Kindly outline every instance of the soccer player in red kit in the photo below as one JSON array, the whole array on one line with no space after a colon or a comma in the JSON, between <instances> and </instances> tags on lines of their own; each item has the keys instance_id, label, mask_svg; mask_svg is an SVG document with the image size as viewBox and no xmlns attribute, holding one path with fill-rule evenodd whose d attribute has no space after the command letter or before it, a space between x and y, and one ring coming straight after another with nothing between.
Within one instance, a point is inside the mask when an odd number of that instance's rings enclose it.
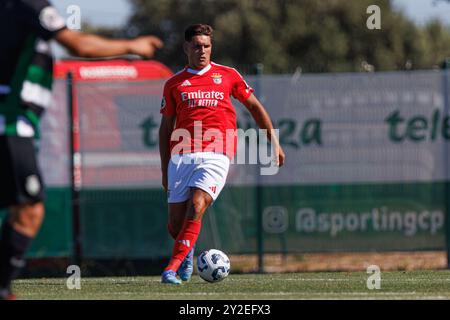
<instances>
[{"instance_id":1,"label":"soccer player in red kit","mask_svg":"<svg viewBox=\"0 0 450 320\"><path fill-rule=\"evenodd\" d=\"M202 218L206 210L217 198L225 184L230 162L236 152L236 135L229 132L236 132L236 113L231 101L231 96L237 99L249 110L259 127L267 130L268 137L274 147L277 164L283 166L285 155L273 130L272 121L263 106L253 94L253 90L235 69L211 62L212 42L213 29L209 25L197 24L188 27L185 32L184 51L188 59L188 65L166 82L161 107L162 118L159 133L159 139L162 173L162 184L168 195L169 211L168 229L175 242L171 258L162 275L162 283L179 284L190 279L193 271L194 246L200 232Z\"/></svg>"}]
</instances>

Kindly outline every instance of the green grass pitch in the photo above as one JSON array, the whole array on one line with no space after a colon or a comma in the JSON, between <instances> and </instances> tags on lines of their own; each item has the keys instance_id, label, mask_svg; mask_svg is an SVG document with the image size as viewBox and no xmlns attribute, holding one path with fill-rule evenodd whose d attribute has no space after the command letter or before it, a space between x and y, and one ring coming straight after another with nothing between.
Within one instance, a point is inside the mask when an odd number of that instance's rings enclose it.
<instances>
[{"instance_id":1,"label":"green grass pitch","mask_svg":"<svg viewBox=\"0 0 450 320\"><path fill-rule=\"evenodd\" d=\"M321 272L270 274L232 274L222 282L210 284L204 281L195 274L190 281L179 286L160 284L160 277L122 277L82 278L80 290L75 289L69 290L66 285L67 278L51 279L27 279L17 280L14 285L14 289L19 299L69 299L84 300L88 299L105 300L125 299L168 300L176 299L185 300L227 300L240 299L268 300L275 299L283 300L318 299L450 299L450 270L440 270L438 271L413 271L381 272L381 288L369 290L367 286L367 280L370 275L364 272Z\"/></svg>"}]
</instances>

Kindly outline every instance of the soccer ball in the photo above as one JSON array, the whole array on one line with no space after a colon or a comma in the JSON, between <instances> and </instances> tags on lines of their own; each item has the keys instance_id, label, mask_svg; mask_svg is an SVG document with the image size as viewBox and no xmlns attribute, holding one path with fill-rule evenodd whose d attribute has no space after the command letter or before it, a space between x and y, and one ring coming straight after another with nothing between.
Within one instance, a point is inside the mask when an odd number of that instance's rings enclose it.
<instances>
[{"instance_id":1,"label":"soccer ball","mask_svg":"<svg viewBox=\"0 0 450 320\"><path fill-rule=\"evenodd\" d=\"M221 281L227 277L230 271L230 261L226 254L219 250L215 249L211 249L207 251L204 251L198 256L197 261L197 269L199 276L203 279L208 282L217 282Z\"/></svg>"}]
</instances>

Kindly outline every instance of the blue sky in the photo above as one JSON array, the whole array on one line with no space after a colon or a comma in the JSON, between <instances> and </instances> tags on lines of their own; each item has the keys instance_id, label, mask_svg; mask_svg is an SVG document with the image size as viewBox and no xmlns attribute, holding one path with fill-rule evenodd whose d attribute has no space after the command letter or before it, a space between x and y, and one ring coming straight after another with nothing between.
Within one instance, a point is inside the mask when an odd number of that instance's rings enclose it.
<instances>
[{"instance_id":1,"label":"blue sky","mask_svg":"<svg viewBox=\"0 0 450 320\"><path fill-rule=\"evenodd\" d=\"M438 18L450 26L450 3L446 3L441 1L436 1L436 5L433 5L434 0L393 0L393 4L404 12L415 21L420 24L422 24L426 22L432 18Z\"/></svg>"},{"instance_id":2,"label":"blue sky","mask_svg":"<svg viewBox=\"0 0 450 320\"><path fill-rule=\"evenodd\" d=\"M128 0L49 0L57 9L60 14L67 17L66 9L71 5L78 5L81 10L81 18L83 22L85 20L91 24L97 26L109 26L113 27L120 26L126 23L127 19L130 14L131 8Z\"/></svg>"}]
</instances>

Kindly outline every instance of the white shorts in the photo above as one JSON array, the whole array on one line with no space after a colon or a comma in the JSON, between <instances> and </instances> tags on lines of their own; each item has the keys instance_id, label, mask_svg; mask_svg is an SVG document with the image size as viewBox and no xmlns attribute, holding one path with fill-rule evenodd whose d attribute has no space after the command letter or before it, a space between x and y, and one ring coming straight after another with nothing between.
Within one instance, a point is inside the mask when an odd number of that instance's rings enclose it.
<instances>
[{"instance_id":1,"label":"white shorts","mask_svg":"<svg viewBox=\"0 0 450 320\"><path fill-rule=\"evenodd\" d=\"M215 201L223 188L225 184L230 165L230 161L228 157L222 154L210 152L196 152L198 153L181 154L172 156L168 166L168 203L176 203L183 202L189 199L191 194L190 187L196 187L208 193Z\"/></svg>"}]
</instances>

